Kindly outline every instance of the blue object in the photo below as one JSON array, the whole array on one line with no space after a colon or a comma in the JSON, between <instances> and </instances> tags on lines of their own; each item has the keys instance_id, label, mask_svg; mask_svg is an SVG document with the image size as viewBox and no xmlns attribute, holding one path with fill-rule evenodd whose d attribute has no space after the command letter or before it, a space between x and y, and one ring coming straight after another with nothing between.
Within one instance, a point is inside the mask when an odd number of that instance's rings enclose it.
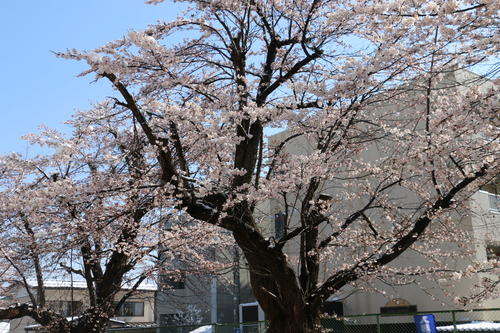
<instances>
[{"instance_id":1,"label":"blue object","mask_svg":"<svg viewBox=\"0 0 500 333\"><path fill-rule=\"evenodd\" d=\"M234 328L234 333L241 333L241 329L239 328Z\"/></svg>"},{"instance_id":2,"label":"blue object","mask_svg":"<svg viewBox=\"0 0 500 333\"><path fill-rule=\"evenodd\" d=\"M436 333L436 327L435 318L433 314L428 314L424 315L418 315L414 316L414 319L416 327L417 333Z\"/></svg>"}]
</instances>

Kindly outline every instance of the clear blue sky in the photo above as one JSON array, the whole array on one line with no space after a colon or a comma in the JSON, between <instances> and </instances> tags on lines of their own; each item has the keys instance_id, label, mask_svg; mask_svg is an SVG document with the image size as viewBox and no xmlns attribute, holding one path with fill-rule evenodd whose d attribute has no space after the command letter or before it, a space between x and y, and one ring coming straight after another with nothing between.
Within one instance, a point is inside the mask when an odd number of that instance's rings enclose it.
<instances>
[{"instance_id":1,"label":"clear blue sky","mask_svg":"<svg viewBox=\"0 0 500 333\"><path fill-rule=\"evenodd\" d=\"M19 138L28 132L37 132L39 124L43 123L50 126L66 130L60 123L70 118L75 109L87 109L90 105L89 101L98 101L114 93L107 82L91 83L92 76L76 78L78 74L87 67L86 63L56 58L50 51L62 51L73 48L80 50L91 50L109 41L120 38L130 29L144 29L160 20L165 21L173 20L181 10L179 4L168 2L157 5L145 5L143 0L0 0L0 154L12 151L25 152L27 144Z\"/></svg>"},{"instance_id":2,"label":"clear blue sky","mask_svg":"<svg viewBox=\"0 0 500 333\"><path fill-rule=\"evenodd\" d=\"M156 6L144 4L143 0L30 0L18 1L0 0L0 34L1 38L0 59L0 154L12 151L25 152L27 144L19 138L28 132L37 132L39 124L43 123L52 127L65 129L60 123L70 118L75 109L88 109L90 100L97 101L113 94L108 83L91 83L92 76L76 78L78 74L87 67L86 63L56 58L50 51L62 51L73 48L80 50L91 50L111 40L121 38L130 29L145 29L149 23L155 23L159 20L170 21L180 12L180 5L168 2Z\"/></svg>"}]
</instances>

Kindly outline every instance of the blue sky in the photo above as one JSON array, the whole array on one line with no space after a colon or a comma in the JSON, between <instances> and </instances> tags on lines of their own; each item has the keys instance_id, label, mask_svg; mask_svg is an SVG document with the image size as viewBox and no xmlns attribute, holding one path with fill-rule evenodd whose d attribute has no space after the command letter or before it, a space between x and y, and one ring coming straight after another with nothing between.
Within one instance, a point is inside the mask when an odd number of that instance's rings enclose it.
<instances>
[{"instance_id":1,"label":"blue sky","mask_svg":"<svg viewBox=\"0 0 500 333\"><path fill-rule=\"evenodd\" d=\"M37 132L40 123L65 130L61 122L70 118L75 109L87 109L91 100L98 101L113 94L109 85L105 82L92 83L92 76L77 78L78 73L87 68L86 63L56 58L50 51L62 51L73 48L80 50L91 50L111 40L121 38L130 29L145 29L149 23L155 23L159 20L170 21L180 12L178 4L168 2L155 6L147 5L141 0L30 0L18 1L0 0L0 34L1 38L0 55L0 154L12 151L26 152L27 144L19 138L28 132Z\"/></svg>"},{"instance_id":2,"label":"blue sky","mask_svg":"<svg viewBox=\"0 0 500 333\"><path fill-rule=\"evenodd\" d=\"M98 101L114 94L107 81L92 83L92 77L75 77L87 67L86 63L56 58L50 51L63 51L67 49L91 50L114 39L121 38L130 29L145 29L147 25L159 21L171 21L181 10L179 4L168 2L157 5L145 5L143 0L4 0L0 0L0 34L1 38L0 55L0 155L11 151L25 152L27 144L19 138L26 133L37 132L41 123L63 130L68 130L61 123L70 118L75 109L87 109L90 105L90 101Z\"/></svg>"}]
</instances>

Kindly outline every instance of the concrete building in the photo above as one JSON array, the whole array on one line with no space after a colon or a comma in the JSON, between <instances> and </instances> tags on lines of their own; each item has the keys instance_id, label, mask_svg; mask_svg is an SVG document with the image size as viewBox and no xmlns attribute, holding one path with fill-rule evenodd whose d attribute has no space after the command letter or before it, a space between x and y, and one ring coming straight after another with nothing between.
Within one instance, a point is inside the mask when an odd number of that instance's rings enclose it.
<instances>
[{"instance_id":1,"label":"concrete building","mask_svg":"<svg viewBox=\"0 0 500 333\"><path fill-rule=\"evenodd\" d=\"M336 302L337 313L341 312L345 315L350 315L376 313L399 313L421 311L434 311L460 308L454 301L455 295L469 295L474 285L481 285L483 278L490 276L489 273L478 273L469 278L464 278L459 281L447 281L447 277L436 283L416 277L413 282L403 285L392 285L376 280L370 288L382 291L382 293L353 288L346 288L341 299L332 298L331 302ZM454 214L453 219L461 230L469 232L476 251L464 258L456 258L450 259L450 268L459 271L465 271L470 264L500 259L500 189L499 185L493 182L476 193L470 199L470 205L467 212ZM437 87L455 89L459 91L473 85L479 85L482 90L492 86L489 81L469 71L462 70L448 73ZM265 210L269 210L269 235L278 238L283 234L283 202L271 201ZM300 135L287 142L285 153L293 155L312 155L315 151L316 143ZM394 266L412 264L410 265L424 267L430 263L414 251L408 251L393 262ZM500 308L500 299L488 299L470 306L481 308ZM290 135L286 131L271 136L269 140L269 147L276 147ZM379 158L381 153L376 149L371 149L362 153L363 159L373 161ZM460 244L442 244L442 250L458 253L463 250ZM285 247L285 252L291 256L298 256L298 245L290 242ZM331 195L335 191L330 184L324 184L323 189L327 195ZM404 197L406 193L400 193L400 198ZM341 300L342 304L340 311L338 304ZM448 286L452 282L455 286ZM292 196L289 200L294 201Z\"/></svg>"},{"instance_id":2,"label":"concrete building","mask_svg":"<svg viewBox=\"0 0 500 333\"><path fill-rule=\"evenodd\" d=\"M421 311L434 311L460 308L453 301L454 295L468 295L473 284L480 284L486 273L478 273L471 278L454 281L455 287L444 286L448 281L433 283L425 279L415 278L414 282L403 285L390 285L375 281L371 287L385 293L375 293L364 289L348 288L337 298L332 298L325 307L325 311L331 314L346 315L377 313L399 313ZM264 319L258 308L252 295L247 271L241 270L226 279L231 282L226 285L219 279L211 279L191 281L188 276L184 283L175 282L168 293L160 293L158 297L158 316L160 325L168 325L178 309L193 305L200 309L203 316L202 323L224 323L245 321L241 304L252 306L249 318ZM470 263L500 259L500 195L500 189L496 184L492 183L476 193L471 198L467 214L457 214L453 217L460 229L468 231L477 247L475 253L467 258L456 259L451 266L457 270L464 270ZM285 216L281 207L282 203L270 200L259 205L260 226L271 237L279 239L283 233ZM491 85L488 81L469 71L454 71L445 76L440 86L460 90L474 84L485 88ZM309 155L315 152L315 143L301 135L286 143L286 153L294 155ZM415 253L410 250L391 264L396 265L411 263L416 266L430 264ZM282 132L269 137L269 147L275 147L289 136L287 132ZM283 248L290 257L298 256L298 244L290 242ZM500 301L492 299L475 304L476 307L489 308L500 307ZM380 151L370 150L364 153L363 158L374 160L380 156ZM461 251L460 245L455 244L447 244L447 251ZM327 192L330 186L324 186ZM238 258L243 264L245 260Z\"/></svg>"},{"instance_id":3,"label":"concrete building","mask_svg":"<svg viewBox=\"0 0 500 333\"><path fill-rule=\"evenodd\" d=\"M157 298L157 314L159 326L205 323L234 323L240 321L240 304L255 302L248 283L247 272L239 251L235 249L234 253L229 254L235 262L235 269L219 276L190 275L187 272L181 280L174 280L160 276L160 287Z\"/></svg>"}]
</instances>

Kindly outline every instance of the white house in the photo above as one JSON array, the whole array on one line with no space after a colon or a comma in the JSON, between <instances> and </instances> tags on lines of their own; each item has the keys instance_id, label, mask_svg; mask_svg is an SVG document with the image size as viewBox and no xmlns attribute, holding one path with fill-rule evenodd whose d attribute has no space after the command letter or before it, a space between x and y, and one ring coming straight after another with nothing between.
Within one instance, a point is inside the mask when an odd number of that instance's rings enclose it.
<instances>
[{"instance_id":1,"label":"white house","mask_svg":"<svg viewBox=\"0 0 500 333\"><path fill-rule=\"evenodd\" d=\"M74 281L72 282L64 280L48 280L44 282L46 293L46 298L47 306L59 311L64 315L68 317L79 316L88 305L87 287L85 281ZM155 301L157 286L144 284L138 288L137 292L127 300L115 318L108 324L112 327L134 326L139 324L146 325L155 325ZM35 321L29 317L25 317L10 321L10 330L7 332L16 333L22 333L32 331L39 331L40 326ZM21 284L11 287L12 299L20 303L29 302L29 297L27 289ZM37 284L36 280L28 280L29 289L35 293ZM128 289L125 289L117 295L117 299L126 293Z\"/></svg>"}]
</instances>

